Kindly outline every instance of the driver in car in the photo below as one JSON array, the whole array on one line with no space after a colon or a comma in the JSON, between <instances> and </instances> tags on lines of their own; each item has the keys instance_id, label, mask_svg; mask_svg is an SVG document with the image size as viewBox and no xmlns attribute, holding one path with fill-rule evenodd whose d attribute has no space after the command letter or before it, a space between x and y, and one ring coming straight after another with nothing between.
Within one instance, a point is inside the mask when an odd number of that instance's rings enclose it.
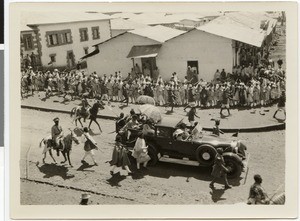
<instances>
[{"instance_id":1,"label":"driver in car","mask_svg":"<svg viewBox=\"0 0 300 221\"><path fill-rule=\"evenodd\" d=\"M176 140L180 140L185 141L190 137L190 135L188 131L185 123L181 123L183 124L180 124L178 129L173 133L173 136Z\"/></svg>"}]
</instances>

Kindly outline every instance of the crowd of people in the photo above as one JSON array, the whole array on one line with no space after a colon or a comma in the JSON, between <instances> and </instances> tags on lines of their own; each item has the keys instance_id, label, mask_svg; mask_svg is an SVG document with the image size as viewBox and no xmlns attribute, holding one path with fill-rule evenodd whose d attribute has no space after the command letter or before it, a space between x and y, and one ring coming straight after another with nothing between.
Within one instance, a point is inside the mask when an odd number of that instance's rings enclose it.
<instances>
[{"instance_id":1,"label":"crowd of people","mask_svg":"<svg viewBox=\"0 0 300 221\"><path fill-rule=\"evenodd\" d=\"M205 108L212 107L219 107L224 99L229 99L229 103L230 107L242 106L251 107L268 105L277 100L285 89L285 72L282 67L282 60L278 60L277 68L272 64L253 66L251 62L246 66L234 66L232 73L228 73L223 69L214 73L214 78L209 82L202 79L197 80L197 75L189 75L188 72L184 79L179 79L176 72L172 74L169 80L164 80L160 75L155 79L151 78L149 74L137 73L134 70L125 77L123 77L120 71L110 75L98 76L95 72L89 75L82 71L60 72L56 69L52 72L35 71L30 67L22 72L21 78L22 94L32 94L36 91L47 91L46 96L51 96L51 94L70 94L72 99L83 96L118 102L135 103L140 95L146 95L154 98L157 105L172 106L184 106L192 102L197 106Z\"/></svg>"}]
</instances>

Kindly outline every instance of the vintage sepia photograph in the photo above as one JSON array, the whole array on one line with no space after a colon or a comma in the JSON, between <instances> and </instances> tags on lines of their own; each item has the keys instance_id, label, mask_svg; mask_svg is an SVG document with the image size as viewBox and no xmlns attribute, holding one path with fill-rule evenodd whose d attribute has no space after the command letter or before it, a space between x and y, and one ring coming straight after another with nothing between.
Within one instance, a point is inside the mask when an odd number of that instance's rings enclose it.
<instances>
[{"instance_id":1,"label":"vintage sepia photograph","mask_svg":"<svg viewBox=\"0 0 300 221\"><path fill-rule=\"evenodd\" d=\"M189 5L189 10L168 7L158 10L145 7L96 7L55 11L51 6L48 10L40 3L42 10L37 10L33 7L25 7L18 10L18 42L13 42L20 55L14 58L17 70L14 74L16 81L14 90L18 91L16 106L19 110L19 150L13 153L20 159L14 163L19 181L17 189L20 206L57 206L76 205L85 208L92 206L141 205L178 205L203 206L228 205L252 209L256 207L263 209L275 206L283 208L290 199L286 196L287 188L287 167L286 130L291 112L286 108L287 92L296 93L293 87L289 87L287 80L293 72L288 68L287 51L287 29L289 22L287 10L242 9L211 7L206 10L193 9L193 5Z\"/></svg>"}]
</instances>

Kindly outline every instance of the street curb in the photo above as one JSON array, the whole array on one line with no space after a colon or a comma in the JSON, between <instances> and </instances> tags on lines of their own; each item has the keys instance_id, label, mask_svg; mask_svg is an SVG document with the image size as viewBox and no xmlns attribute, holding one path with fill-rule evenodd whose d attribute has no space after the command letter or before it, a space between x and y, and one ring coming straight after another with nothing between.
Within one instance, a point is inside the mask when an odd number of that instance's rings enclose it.
<instances>
[{"instance_id":1,"label":"street curb","mask_svg":"<svg viewBox=\"0 0 300 221\"><path fill-rule=\"evenodd\" d=\"M28 109L43 111L48 112L62 113L69 114L70 116L71 112L72 111L60 110L48 108L38 107L25 105L21 105L21 108ZM97 118L107 119L109 120L113 120L117 119L117 117L104 115L97 115Z\"/></svg>"},{"instance_id":2,"label":"street curb","mask_svg":"<svg viewBox=\"0 0 300 221\"><path fill-rule=\"evenodd\" d=\"M248 128L221 128L219 129L226 133L234 133L238 131L241 132L248 132L246 133L255 132L265 132L277 130L284 130L285 128L285 123L280 123L276 124L270 125L265 126ZM60 113L71 114L71 111L60 110L48 108L31 106L27 105L21 105L21 108L35 110L49 112ZM101 115L97 115L97 118L105 119L110 120L115 120L118 118L114 116ZM213 129L214 128L207 127L203 127L203 130L208 131L212 131Z\"/></svg>"}]
</instances>

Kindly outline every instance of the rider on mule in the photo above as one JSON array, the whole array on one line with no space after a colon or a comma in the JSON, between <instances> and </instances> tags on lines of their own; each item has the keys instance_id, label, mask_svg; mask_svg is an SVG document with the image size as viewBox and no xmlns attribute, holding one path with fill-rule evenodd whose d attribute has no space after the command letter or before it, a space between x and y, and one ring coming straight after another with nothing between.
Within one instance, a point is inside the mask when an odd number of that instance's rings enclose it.
<instances>
[{"instance_id":1,"label":"rider on mule","mask_svg":"<svg viewBox=\"0 0 300 221\"><path fill-rule=\"evenodd\" d=\"M63 138L64 137L62 128L59 124L59 118L57 117L52 120L56 123L52 126L51 130L51 134L54 146L54 149L57 149L57 153L59 156L59 150L63 150L64 149L64 145L63 142L61 142Z\"/></svg>"},{"instance_id":2,"label":"rider on mule","mask_svg":"<svg viewBox=\"0 0 300 221\"><path fill-rule=\"evenodd\" d=\"M89 117L88 108L89 107L91 107L88 102L85 96L82 100L82 103L79 105L82 106L81 111L82 116L84 116L84 123L86 119L87 118Z\"/></svg>"}]
</instances>

